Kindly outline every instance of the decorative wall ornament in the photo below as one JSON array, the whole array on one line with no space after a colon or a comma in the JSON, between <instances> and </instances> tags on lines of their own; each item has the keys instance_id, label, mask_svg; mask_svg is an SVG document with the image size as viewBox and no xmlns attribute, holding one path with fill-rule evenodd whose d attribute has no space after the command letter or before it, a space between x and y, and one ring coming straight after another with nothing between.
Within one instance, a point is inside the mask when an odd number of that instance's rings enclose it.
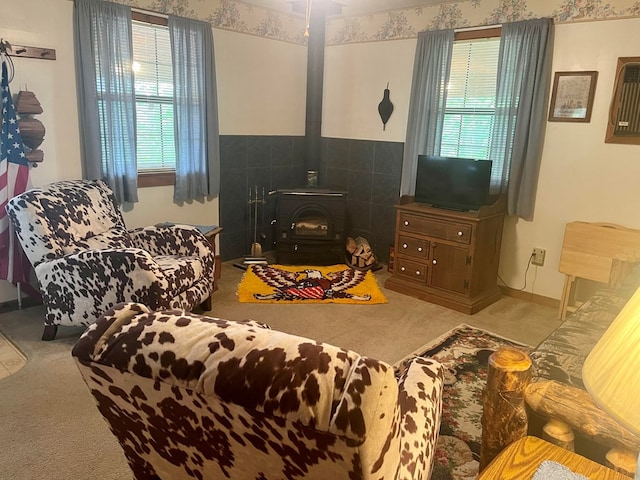
<instances>
[{"instance_id":1,"label":"decorative wall ornament","mask_svg":"<svg viewBox=\"0 0 640 480\"><path fill-rule=\"evenodd\" d=\"M43 151L38 148L43 141L45 133L45 126L37 119L33 118L33 114L41 114L43 110L40 103L33 92L29 91L19 91L15 105L16 111L20 117L18 123L25 149L25 155L28 161L35 167L39 163L43 161Z\"/></svg>"},{"instance_id":2,"label":"decorative wall ornament","mask_svg":"<svg viewBox=\"0 0 640 480\"><path fill-rule=\"evenodd\" d=\"M383 97L382 101L378 104L378 111L380 115L381 119L383 123L383 130L386 130L386 124L394 110L394 105L390 100L390 96L389 83L387 83L387 88L384 89Z\"/></svg>"},{"instance_id":3,"label":"decorative wall ornament","mask_svg":"<svg viewBox=\"0 0 640 480\"><path fill-rule=\"evenodd\" d=\"M548 120L560 122L590 122L591 114L594 100L598 71L573 71L571 72L556 72L555 74Z\"/></svg>"}]
</instances>

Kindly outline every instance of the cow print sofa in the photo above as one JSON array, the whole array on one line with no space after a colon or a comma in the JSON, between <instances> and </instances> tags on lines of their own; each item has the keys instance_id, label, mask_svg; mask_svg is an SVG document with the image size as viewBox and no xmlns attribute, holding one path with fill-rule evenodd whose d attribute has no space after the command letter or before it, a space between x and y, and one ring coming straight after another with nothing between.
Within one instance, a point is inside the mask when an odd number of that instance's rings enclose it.
<instances>
[{"instance_id":1,"label":"cow print sofa","mask_svg":"<svg viewBox=\"0 0 640 480\"><path fill-rule=\"evenodd\" d=\"M79 338L72 352L79 369L111 431L117 437L136 479L215 479L385 479L429 479L442 409L443 367L435 361L417 358L397 381L390 365L337 347L276 331L254 321L231 321L172 310L152 312L142 304L124 302L102 316Z\"/></svg>"}]
</instances>

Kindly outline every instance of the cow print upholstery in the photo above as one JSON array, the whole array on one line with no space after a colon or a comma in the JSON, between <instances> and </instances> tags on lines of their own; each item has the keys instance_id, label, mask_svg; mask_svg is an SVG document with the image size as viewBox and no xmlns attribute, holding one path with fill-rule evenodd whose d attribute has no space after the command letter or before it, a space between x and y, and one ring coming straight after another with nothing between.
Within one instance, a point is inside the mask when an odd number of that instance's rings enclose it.
<instances>
[{"instance_id":1,"label":"cow print upholstery","mask_svg":"<svg viewBox=\"0 0 640 480\"><path fill-rule=\"evenodd\" d=\"M389 365L334 346L276 331L253 321L232 321L171 310L155 312L138 303L120 304L96 321L78 340L71 353L101 412L119 441L136 479L216 479L261 480L294 479L350 480L365 479L428 479L432 468L442 406L443 367L432 359L416 358L399 380Z\"/></svg>"},{"instance_id":2,"label":"cow print upholstery","mask_svg":"<svg viewBox=\"0 0 640 480\"><path fill-rule=\"evenodd\" d=\"M215 252L212 246L196 227L183 225L161 225L127 230L121 213L116 204L110 187L104 181L74 180L58 182L41 188L32 189L10 200L6 208L22 247L34 268L46 308L45 327L58 325L87 326L116 304L123 302L141 302L154 309L176 308L190 310L209 298L213 290Z\"/></svg>"}]
</instances>

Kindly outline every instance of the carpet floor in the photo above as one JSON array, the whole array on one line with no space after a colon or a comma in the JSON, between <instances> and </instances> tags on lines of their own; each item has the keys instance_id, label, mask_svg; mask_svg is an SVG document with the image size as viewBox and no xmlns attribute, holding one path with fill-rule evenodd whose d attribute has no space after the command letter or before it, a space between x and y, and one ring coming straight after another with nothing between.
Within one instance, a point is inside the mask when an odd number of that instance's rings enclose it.
<instances>
[{"instance_id":1,"label":"carpet floor","mask_svg":"<svg viewBox=\"0 0 640 480\"><path fill-rule=\"evenodd\" d=\"M434 469L430 480L473 480L478 476L482 429L481 421L482 413L482 393L486 384L488 370L487 366L490 355L502 347L514 347L529 352L532 346L516 342L484 330L461 324L434 341L422 347L395 365L399 376L412 358L419 357L435 358L445 367L445 378L443 396L443 408Z\"/></svg>"},{"instance_id":2,"label":"carpet floor","mask_svg":"<svg viewBox=\"0 0 640 480\"><path fill-rule=\"evenodd\" d=\"M0 331L23 352L27 363L15 373L0 380L0 442L5 448L0 449L0 478L15 480L62 480L75 479L120 480L132 477L118 444L100 415L70 355L71 347L83 332L82 328L60 327L55 340L48 342L41 341L44 307L36 306L0 315ZM538 344L559 324L556 310L506 296L472 317L385 289L386 270L376 271L376 278L389 303L377 305L351 305L331 304L319 306L242 303L237 301L236 290L244 271L234 267L232 262L224 262L211 315L232 320L250 318L267 323L275 329L333 344L392 364L461 323L488 330L523 343Z\"/></svg>"}]
</instances>

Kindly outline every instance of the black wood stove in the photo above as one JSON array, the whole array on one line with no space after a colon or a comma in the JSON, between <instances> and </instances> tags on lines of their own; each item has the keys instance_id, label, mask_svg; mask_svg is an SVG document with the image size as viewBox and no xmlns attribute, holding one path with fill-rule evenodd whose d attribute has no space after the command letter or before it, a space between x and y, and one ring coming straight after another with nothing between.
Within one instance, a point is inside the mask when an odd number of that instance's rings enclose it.
<instances>
[{"instance_id":1,"label":"black wood stove","mask_svg":"<svg viewBox=\"0 0 640 480\"><path fill-rule=\"evenodd\" d=\"M340 263L344 263L345 259L346 202L347 192L311 188L311 189L277 190L276 225L276 258L278 263L294 265L328 265Z\"/></svg>"}]
</instances>

